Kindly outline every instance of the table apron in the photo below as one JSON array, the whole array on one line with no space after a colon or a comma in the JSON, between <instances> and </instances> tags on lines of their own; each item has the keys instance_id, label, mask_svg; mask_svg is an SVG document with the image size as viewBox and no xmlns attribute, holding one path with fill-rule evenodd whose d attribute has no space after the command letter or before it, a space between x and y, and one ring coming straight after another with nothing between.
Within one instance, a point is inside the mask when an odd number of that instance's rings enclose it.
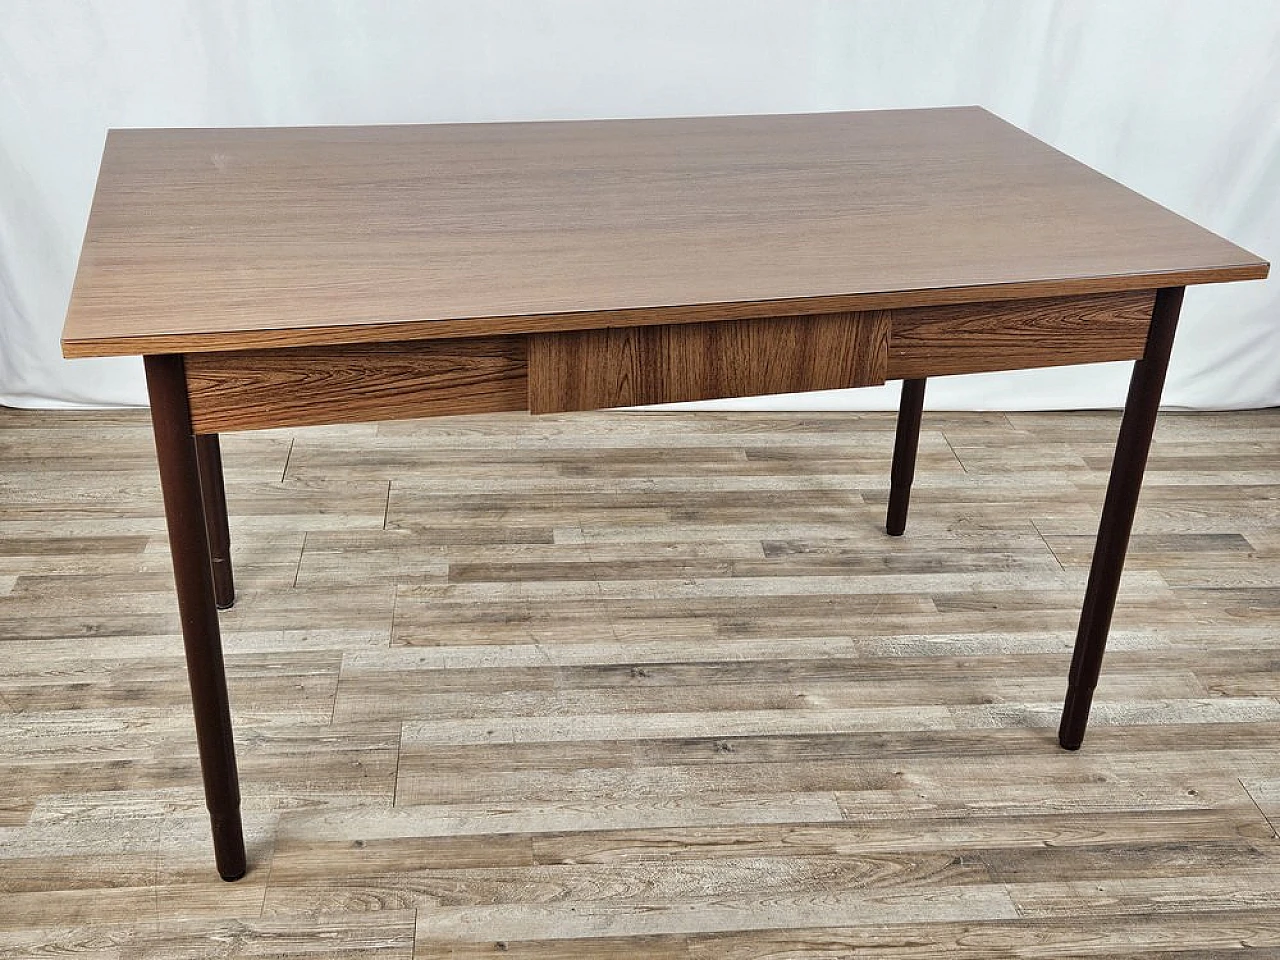
<instances>
[{"instance_id":1,"label":"table apron","mask_svg":"<svg viewBox=\"0 0 1280 960\"><path fill-rule=\"evenodd\" d=\"M1142 358L1155 301L1155 289L1080 296L899 309L894 311L887 372L890 379L912 379L948 375L1138 359Z\"/></svg>"},{"instance_id":2,"label":"table apron","mask_svg":"<svg viewBox=\"0 0 1280 960\"><path fill-rule=\"evenodd\" d=\"M580 331L186 354L185 363L193 430L198 433L390 419L530 410L541 413L875 385L887 380L1135 359L1143 355L1155 290L1066 297L773 318L592 329Z\"/></svg>"},{"instance_id":3,"label":"table apron","mask_svg":"<svg viewBox=\"0 0 1280 960\"><path fill-rule=\"evenodd\" d=\"M527 345L525 335L450 339L186 354L185 361L193 429L198 433L465 414L492 413L527 409Z\"/></svg>"}]
</instances>

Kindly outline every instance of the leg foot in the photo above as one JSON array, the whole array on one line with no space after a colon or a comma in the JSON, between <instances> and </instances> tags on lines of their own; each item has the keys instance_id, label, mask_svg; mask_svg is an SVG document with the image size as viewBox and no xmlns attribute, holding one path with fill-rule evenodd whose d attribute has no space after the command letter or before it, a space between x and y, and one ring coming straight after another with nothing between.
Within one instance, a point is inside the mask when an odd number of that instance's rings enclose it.
<instances>
[{"instance_id":1,"label":"leg foot","mask_svg":"<svg viewBox=\"0 0 1280 960\"><path fill-rule=\"evenodd\" d=\"M242 878L248 872L241 820L238 814L225 822L215 819L211 821L217 871L224 881L233 882Z\"/></svg>"},{"instance_id":2,"label":"leg foot","mask_svg":"<svg viewBox=\"0 0 1280 960\"><path fill-rule=\"evenodd\" d=\"M1084 734L1091 706L1093 690L1081 690L1069 686L1059 729L1059 744L1064 750L1077 751L1082 746Z\"/></svg>"}]
</instances>

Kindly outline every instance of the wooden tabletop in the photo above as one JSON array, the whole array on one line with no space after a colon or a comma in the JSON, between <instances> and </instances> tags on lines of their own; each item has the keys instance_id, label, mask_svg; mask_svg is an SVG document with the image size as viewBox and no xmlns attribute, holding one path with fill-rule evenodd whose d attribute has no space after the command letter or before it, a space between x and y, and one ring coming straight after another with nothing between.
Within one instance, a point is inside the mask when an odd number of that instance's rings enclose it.
<instances>
[{"instance_id":1,"label":"wooden tabletop","mask_svg":"<svg viewBox=\"0 0 1280 960\"><path fill-rule=\"evenodd\" d=\"M1122 290L1264 277L1267 263L1071 159L980 108L678 119L355 127L140 130L110 131L62 340L68 357L143 354L441 337L810 313Z\"/></svg>"}]
</instances>

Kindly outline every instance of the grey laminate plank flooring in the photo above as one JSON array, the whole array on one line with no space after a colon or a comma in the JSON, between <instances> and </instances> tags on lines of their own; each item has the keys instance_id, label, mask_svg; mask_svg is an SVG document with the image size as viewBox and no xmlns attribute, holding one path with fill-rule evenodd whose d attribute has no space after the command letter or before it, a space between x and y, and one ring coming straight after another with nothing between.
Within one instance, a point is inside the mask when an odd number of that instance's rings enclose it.
<instances>
[{"instance_id":1,"label":"grey laminate plank flooring","mask_svg":"<svg viewBox=\"0 0 1280 960\"><path fill-rule=\"evenodd\" d=\"M1162 416L1090 734L1080 754L1059 751L1054 731L1118 414L927 414L907 536L882 535L893 418L882 414L613 414L477 417L229 435L223 441L239 600L222 618L252 867L243 882L224 885L212 871L148 421L144 413L0 413L0 957L220 957L843 958L1280 956L1280 411Z\"/></svg>"}]
</instances>

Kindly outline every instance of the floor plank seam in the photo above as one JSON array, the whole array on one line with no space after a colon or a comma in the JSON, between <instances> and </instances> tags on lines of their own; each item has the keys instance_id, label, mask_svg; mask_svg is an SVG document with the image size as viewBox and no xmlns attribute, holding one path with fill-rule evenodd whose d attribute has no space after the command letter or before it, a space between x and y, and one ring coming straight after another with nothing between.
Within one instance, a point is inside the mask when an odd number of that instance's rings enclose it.
<instances>
[{"instance_id":1,"label":"floor plank seam","mask_svg":"<svg viewBox=\"0 0 1280 960\"><path fill-rule=\"evenodd\" d=\"M944 430L940 432L957 464L961 466L962 472L967 475L969 471L963 460L959 455L946 431Z\"/></svg>"},{"instance_id":2,"label":"floor plank seam","mask_svg":"<svg viewBox=\"0 0 1280 960\"><path fill-rule=\"evenodd\" d=\"M298 583L302 568L302 566L306 559L308 532L304 531L297 564L295 571L292 585L294 589L298 589Z\"/></svg>"},{"instance_id":3,"label":"floor plank seam","mask_svg":"<svg viewBox=\"0 0 1280 960\"><path fill-rule=\"evenodd\" d=\"M1274 839L1280 840L1280 831L1267 813L1242 778L1238 778L1241 786L1259 814L1267 825L1271 831Z\"/></svg>"},{"instance_id":4,"label":"floor plank seam","mask_svg":"<svg viewBox=\"0 0 1280 960\"><path fill-rule=\"evenodd\" d=\"M398 796L400 784L400 771L404 752L403 748L404 738L404 722L398 724L397 739L396 760L392 778L392 791L391 804L392 808L398 807Z\"/></svg>"},{"instance_id":5,"label":"floor plank seam","mask_svg":"<svg viewBox=\"0 0 1280 960\"><path fill-rule=\"evenodd\" d=\"M1053 548L1051 544L1041 531L1034 518L1030 520L1031 525L1058 566L1060 571L1066 572L1066 566Z\"/></svg>"},{"instance_id":6,"label":"floor plank seam","mask_svg":"<svg viewBox=\"0 0 1280 960\"><path fill-rule=\"evenodd\" d=\"M281 474L281 483L285 482L288 477L288 471L296 441L296 437L291 436L290 439L285 461Z\"/></svg>"}]
</instances>

